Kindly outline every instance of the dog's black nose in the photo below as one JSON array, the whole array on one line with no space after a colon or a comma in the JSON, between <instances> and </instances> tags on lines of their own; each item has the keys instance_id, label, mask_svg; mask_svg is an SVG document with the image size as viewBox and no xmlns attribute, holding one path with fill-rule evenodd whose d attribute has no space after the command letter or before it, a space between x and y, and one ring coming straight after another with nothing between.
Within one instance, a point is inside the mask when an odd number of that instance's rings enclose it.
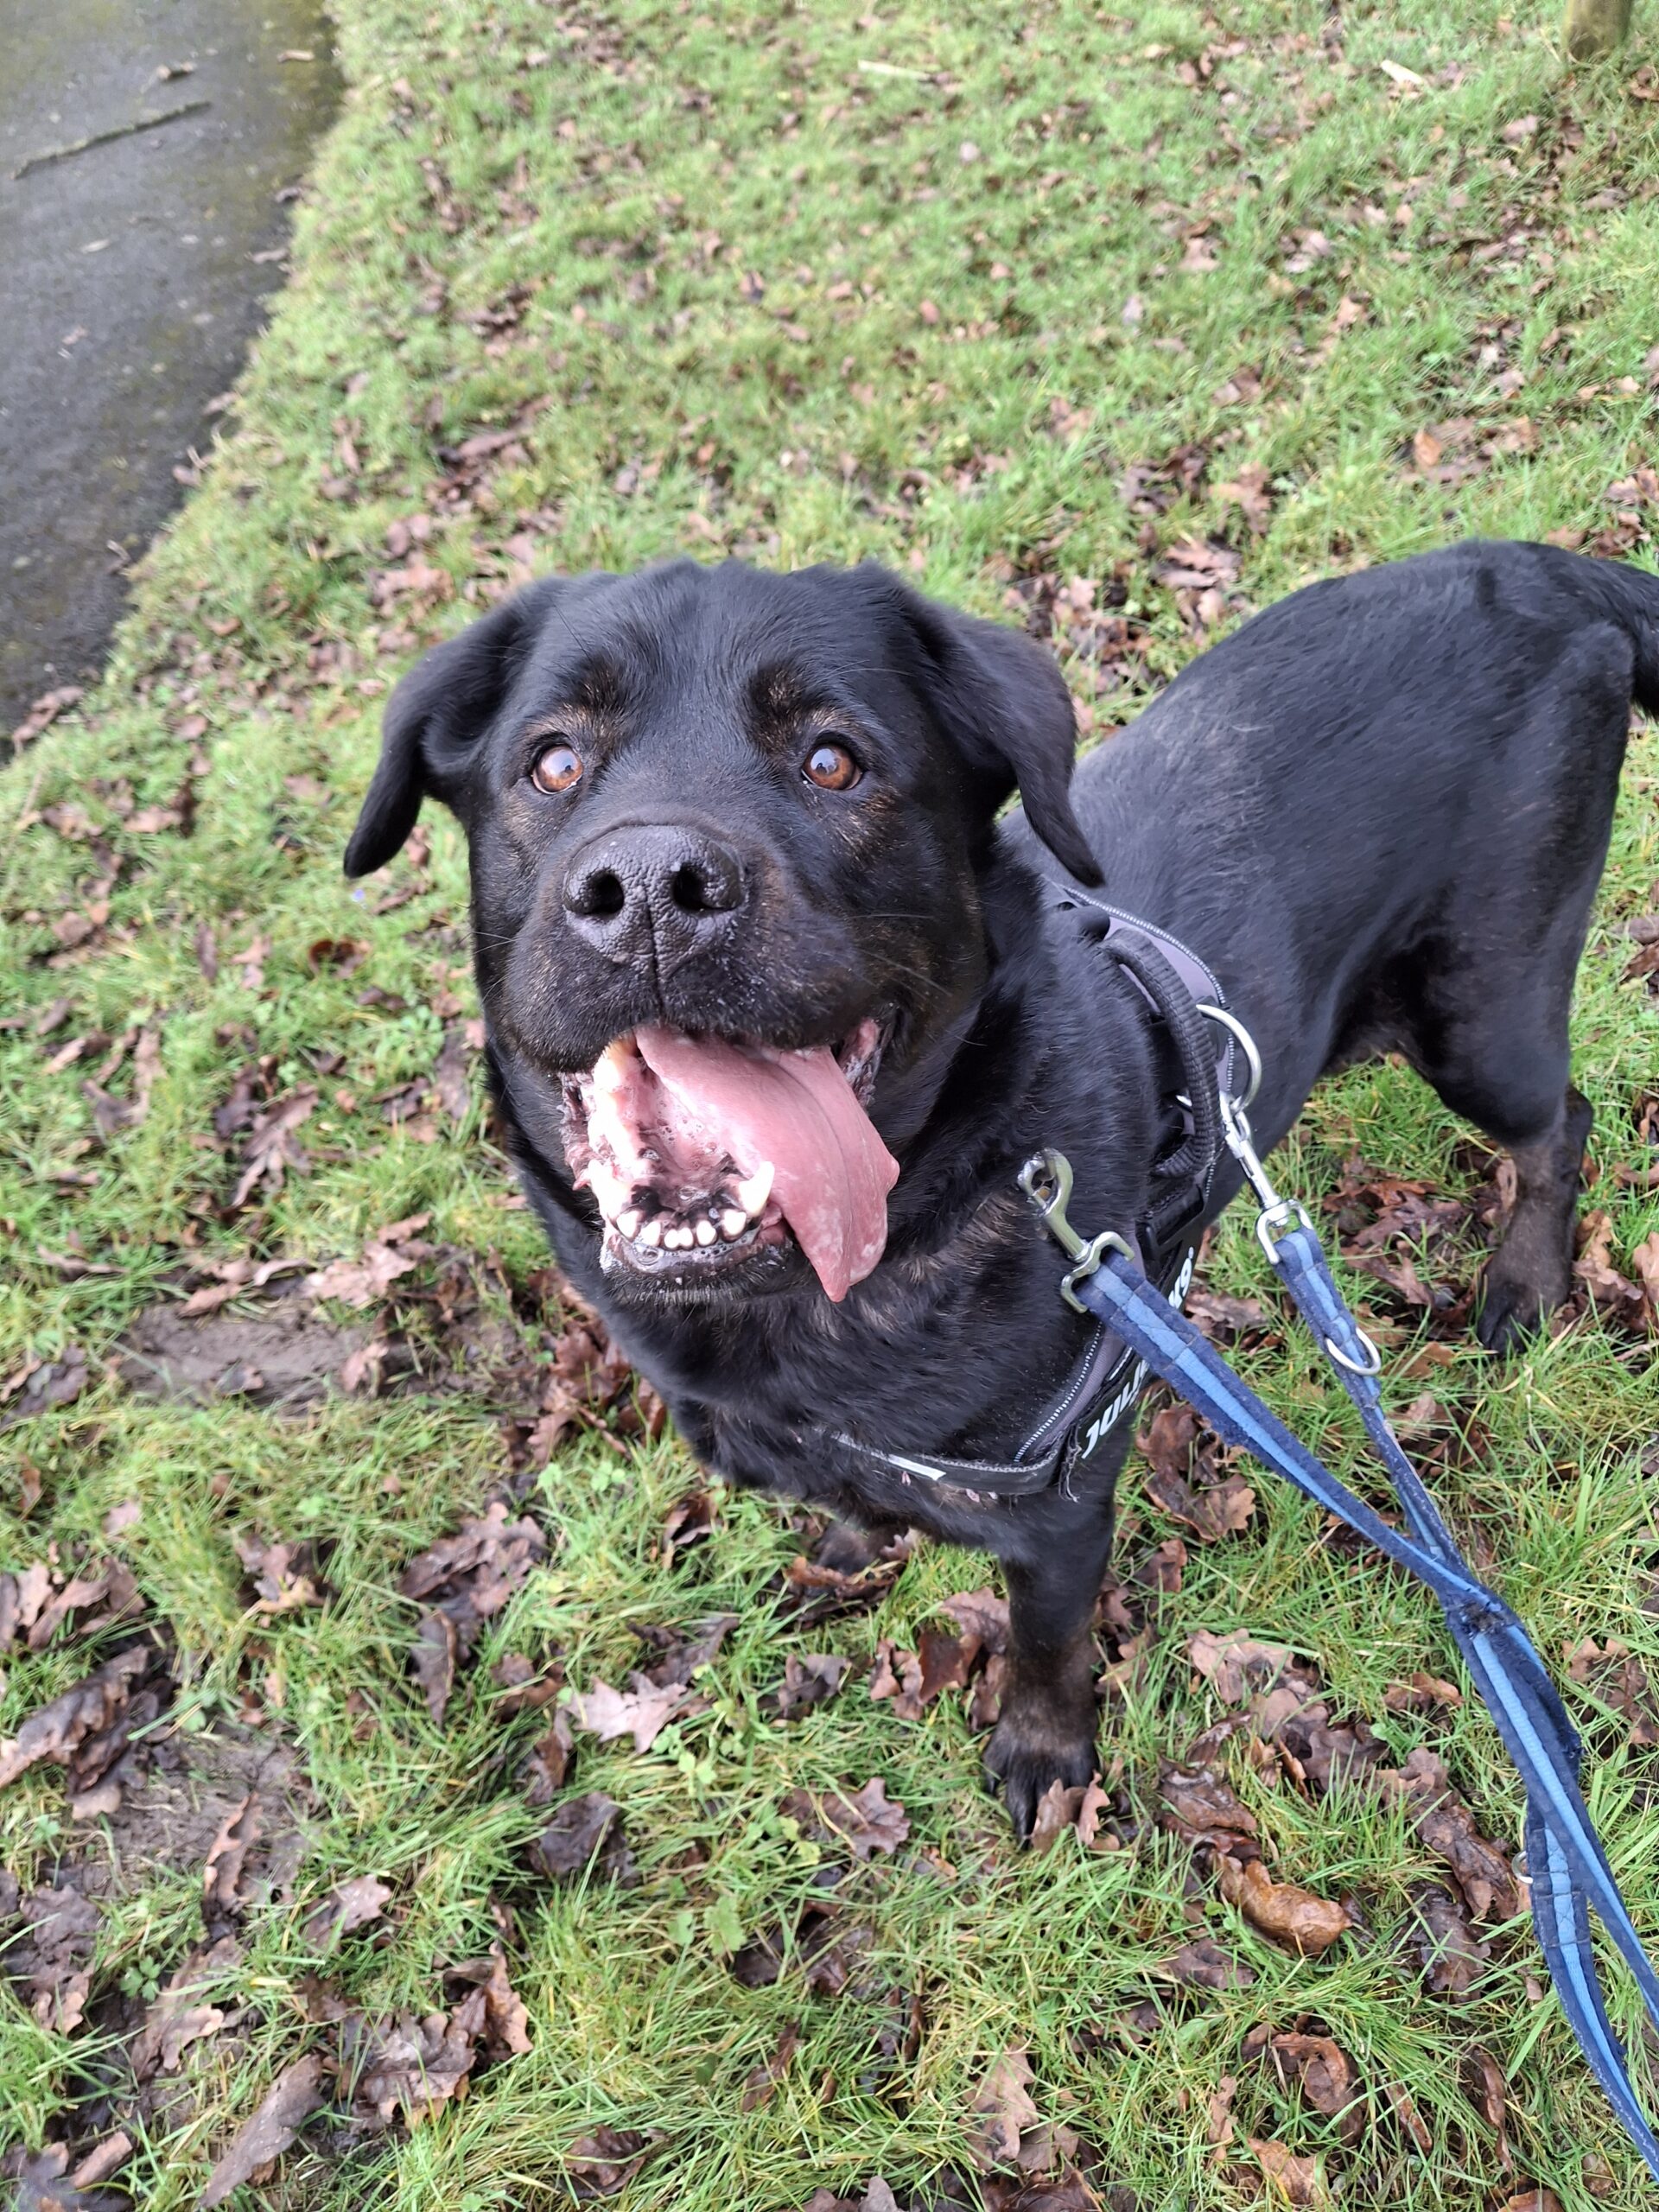
<instances>
[{"instance_id":1,"label":"dog's black nose","mask_svg":"<svg viewBox=\"0 0 1659 2212\"><path fill-rule=\"evenodd\" d=\"M664 972L701 951L743 905L746 895L744 872L736 853L708 833L684 824L630 826L604 834L575 855L565 874L562 898L573 929L612 959L626 964L653 963Z\"/></svg>"}]
</instances>

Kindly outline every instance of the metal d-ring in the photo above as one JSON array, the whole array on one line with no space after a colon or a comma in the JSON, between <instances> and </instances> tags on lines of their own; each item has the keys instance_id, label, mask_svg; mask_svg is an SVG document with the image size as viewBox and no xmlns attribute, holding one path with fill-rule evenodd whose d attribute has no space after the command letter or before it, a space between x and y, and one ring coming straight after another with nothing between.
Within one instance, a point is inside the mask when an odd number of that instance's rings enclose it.
<instances>
[{"instance_id":1,"label":"metal d-ring","mask_svg":"<svg viewBox=\"0 0 1659 2212\"><path fill-rule=\"evenodd\" d=\"M1259 1050L1251 1034L1243 1023L1227 1008L1208 1001L1195 1001L1196 1011L1226 1030L1244 1053L1249 1074L1249 1085L1242 1097L1235 1097L1232 1103L1236 1108L1248 1109L1256 1096L1262 1079L1263 1065Z\"/></svg>"},{"instance_id":2,"label":"metal d-ring","mask_svg":"<svg viewBox=\"0 0 1659 2212\"><path fill-rule=\"evenodd\" d=\"M1355 1324L1354 1335L1366 1355L1363 1362L1353 1360L1329 1334L1323 1338L1324 1349L1333 1362L1348 1371L1361 1376L1374 1376L1380 1372L1382 1359L1380 1351L1372 1339Z\"/></svg>"}]
</instances>

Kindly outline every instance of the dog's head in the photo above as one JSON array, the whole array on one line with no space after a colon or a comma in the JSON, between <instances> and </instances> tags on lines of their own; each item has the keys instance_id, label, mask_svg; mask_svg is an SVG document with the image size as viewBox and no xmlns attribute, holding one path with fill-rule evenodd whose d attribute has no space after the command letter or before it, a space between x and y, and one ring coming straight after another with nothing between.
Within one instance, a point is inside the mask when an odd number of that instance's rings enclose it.
<instances>
[{"instance_id":1,"label":"dog's head","mask_svg":"<svg viewBox=\"0 0 1659 2212\"><path fill-rule=\"evenodd\" d=\"M345 858L351 876L380 867L405 841L429 791L454 810L468 836L480 986L498 1054L562 1085L566 1164L598 1204L604 1264L623 1294L736 1295L804 1283L808 1261L833 1299L875 1266L886 1233L886 1195L899 1171L868 1117L879 1073L912 1065L983 989L987 957L977 893L995 814L1017 785L1033 831L1084 882L1100 879L1068 800L1075 723L1053 662L1025 636L931 605L874 565L779 575L682 562L639 573L538 582L425 657L389 702L381 758Z\"/></svg>"}]
</instances>

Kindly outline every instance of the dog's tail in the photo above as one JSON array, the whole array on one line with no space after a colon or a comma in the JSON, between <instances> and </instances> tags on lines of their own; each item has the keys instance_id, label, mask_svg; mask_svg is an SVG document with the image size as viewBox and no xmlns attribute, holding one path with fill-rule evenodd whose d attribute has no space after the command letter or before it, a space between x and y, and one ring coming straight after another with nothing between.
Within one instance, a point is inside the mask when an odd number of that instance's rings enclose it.
<instances>
[{"instance_id":1,"label":"dog's tail","mask_svg":"<svg viewBox=\"0 0 1659 2212\"><path fill-rule=\"evenodd\" d=\"M1649 715L1659 715L1659 575L1613 560L1597 560L1582 565L1588 570L1591 591L1605 616L1617 622L1630 639L1635 653L1632 689L1636 702Z\"/></svg>"}]
</instances>

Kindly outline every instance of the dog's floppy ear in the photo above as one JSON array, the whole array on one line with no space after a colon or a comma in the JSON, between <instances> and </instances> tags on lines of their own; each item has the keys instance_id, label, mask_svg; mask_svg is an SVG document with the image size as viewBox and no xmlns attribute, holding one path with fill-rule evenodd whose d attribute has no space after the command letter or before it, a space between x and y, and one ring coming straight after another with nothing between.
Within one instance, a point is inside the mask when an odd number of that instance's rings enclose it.
<instances>
[{"instance_id":1,"label":"dog's floppy ear","mask_svg":"<svg viewBox=\"0 0 1659 2212\"><path fill-rule=\"evenodd\" d=\"M376 870L395 856L415 826L424 795L452 803L479 737L507 695L541 619L561 585L550 578L517 593L454 638L431 649L398 683L383 716L381 754L344 858L344 873L352 879Z\"/></svg>"},{"instance_id":2,"label":"dog's floppy ear","mask_svg":"<svg viewBox=\"0 0 1659 2212\"><path fill-rule=\"evenodd\" d=\"M1051 655L1023 632L937 606L897 583L904 609L931 664L927 690L933 711L981 785L988 808L994 811L1018 788L1031 830L1073 875L1087 886L1101 885L1103 876L1073 811L1069 795L1076 746L1076 718L1069 691Z\"/></svg>"}]
</instances>

